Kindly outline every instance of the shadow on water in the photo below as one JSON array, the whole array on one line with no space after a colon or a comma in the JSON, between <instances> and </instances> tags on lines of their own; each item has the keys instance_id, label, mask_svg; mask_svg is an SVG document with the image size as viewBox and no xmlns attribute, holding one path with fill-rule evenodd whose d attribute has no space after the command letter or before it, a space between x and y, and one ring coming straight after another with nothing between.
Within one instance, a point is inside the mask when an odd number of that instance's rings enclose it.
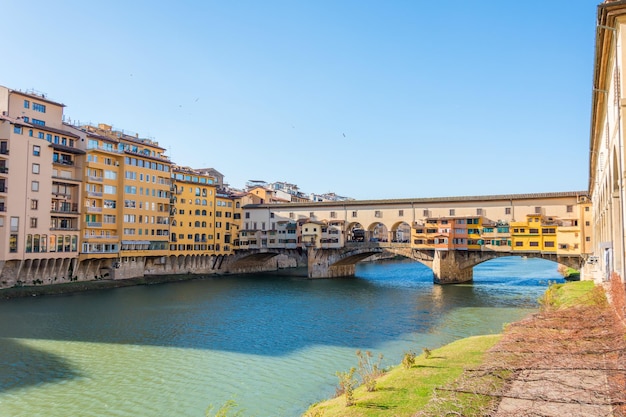
<instances>
[{"instance_id":1,"label":"shadow on water","mask_svg":"<svg viewBox=\"0 0 626 417\"><path fill-rule=\"evenodd\" d=\"M62 358L54 354L25 345L16 340L0 338L0 391L5 391L47 383L51 383L69 379L78 378L82 376L78 371L71 367L69 363Z\"/></svg>"},{"instance_id":2,"label":"shadow on water","mask_svg":"<svg viewBox=\"0 0 626 417\"><path fill-rule=\"evenodd\" d=\"M60 296L5 300L0 303L0 337L147 345L218 350L250 354L277 356L316 345L326 345L343 347L374 346L410 333L427 333L434 330L449 312L462 307L499 306L534 308L536 298L514 300L519 292L499 283L483 285L436 286L432 284L432 272L421 264L396 262L358 266L356 278L324 280L311 280L282 273L211 277L199 280L149 286L130 287ZM0 363L11 363L2 350L0 354Z\"/></svg>"}]
</instances>

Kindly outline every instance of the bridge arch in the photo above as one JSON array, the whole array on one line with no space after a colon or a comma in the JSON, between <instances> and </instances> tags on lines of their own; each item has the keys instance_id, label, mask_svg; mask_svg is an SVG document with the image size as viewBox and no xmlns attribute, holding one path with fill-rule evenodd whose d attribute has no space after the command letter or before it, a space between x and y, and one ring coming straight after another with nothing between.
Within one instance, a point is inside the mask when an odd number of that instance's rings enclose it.
<instances>
[{"instance_id":1,"label":"bridge arch","mask_svg":"<svg viewBox=\"0 0 626 417\"><path fill-rule=\"evenodd\" d=\"M391 242L402 243L409 243L411 236L411 226L407 222L403 221L399 221L394 223L391 229Z\"/></svg>"},{"instance_id":2,"label":"bridge arch","mask_svg":"<svg viewBox=\"0 0 626 417\"><path fill-rule=\"evenodd\" d=\"M389 229L384 223L380 222L373 222L368 226L366 236L366 241L375 242L387 242L389 239Z\"/></svg>"}]
</instances>

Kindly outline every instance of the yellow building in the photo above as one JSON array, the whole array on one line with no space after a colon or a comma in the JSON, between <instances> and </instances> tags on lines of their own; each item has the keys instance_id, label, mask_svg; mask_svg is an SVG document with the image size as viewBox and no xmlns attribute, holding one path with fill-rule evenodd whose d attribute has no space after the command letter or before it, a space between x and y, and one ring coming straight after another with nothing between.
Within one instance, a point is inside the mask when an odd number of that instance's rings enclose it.
<instances>
[{"instance_id":1,"label":"yellow building","mask_svg":"<svg viewBox=\"0 0 626 417\"><path fill-rule=\"evenodd\" d=\"M105 124L94 126L82 126L76 129L84 136L87 155L84 173L85 195L83 204L86 210L82 225L81 259L111 258L112 276L115 269L123 268L125 275L137 273L142 270L147 260L153 260L169 255L171 162L157 142L116 130Z\"/></svg>"},{"instance_id":2,"label":"yellow building","mask_svg":"<svg viewBox=\"0 0 626 417\"><path fill-rule=\"evenodd\" d=\"M214 213L216 190L213 177L201 173L190 168L175 166L172 172L172 233L169 246L172 255L207 255L215 253L214 232Z\"/></svg>"},{"instance_id":3,"label":"yellow building","mask_svg":"<svg viewBox=\"0 0 626 417\"><path fill-rule=\"evenodd\" d=\"M540 214L528 214L525 222L511 222L510 227L512 246L512 251L531 252L556 253L557 247L557 231L559 224L563 224L552 217L546 217Z\"/></svg>"},{"instance_id":4,"label":"yellow building","mask_svg":"<svg viewBox=\"0 0 626 417\"><path fill-rule=\"evenodd\" d=\"M215 218L214 227L214 248L216 254L229 254L233 253L234 246L234 242L238 235L239 227L239 222L235 221L234 214L241 211L236 208L236 199L224 191L219 191L216 196Z\"/></svg>"}]
</instances>

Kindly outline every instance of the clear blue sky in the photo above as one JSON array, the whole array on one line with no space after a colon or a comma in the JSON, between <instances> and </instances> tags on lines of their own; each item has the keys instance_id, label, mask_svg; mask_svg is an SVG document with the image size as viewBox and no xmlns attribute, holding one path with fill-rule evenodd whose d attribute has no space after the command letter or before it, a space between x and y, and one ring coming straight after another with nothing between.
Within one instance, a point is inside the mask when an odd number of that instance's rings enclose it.
<instances>
[{"instance_id":1,"label":"clear blue sky","mask_svg":"<svg viewBox=\"0 0 626 417\"><path fill-rule=\"evenodd\" d=\"M295 182L303 192L332 192L359 199L404 198L583 190L587 189L590 107L597 0L464 1L277 0L167 1L96 1L2 0L0 34L3 46L0 85L22 90L35 89L67 105L65 115L83 123L105 123L157 140L177 164L196 168L215 167L233 187L243 187L248 179Z\"/></svg>"}]
</instances>

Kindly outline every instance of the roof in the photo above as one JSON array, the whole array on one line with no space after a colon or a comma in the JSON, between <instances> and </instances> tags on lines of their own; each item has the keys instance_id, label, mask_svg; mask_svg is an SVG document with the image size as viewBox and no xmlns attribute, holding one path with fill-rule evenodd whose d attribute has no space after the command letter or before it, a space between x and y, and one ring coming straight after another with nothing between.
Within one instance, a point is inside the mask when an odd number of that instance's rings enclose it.
<instances>
[{"instance_id":1,"label":"roof","mask_svg":"<svg viewBox=\"0 0 626 417\"><path fill-rule=\"evenodd\" d=\"M571 191L567 192L536 193L528 194L514 194L475 196L435 197L408 199L392 199L370 200L333 201L297 203L299 202L284 203L279 205L280 209L297 208L334 207L350 207L372 205L407 205L416 204L423 205L429 203L435 204L440 203L468 202L477 201L512 201L517 200L542 199L588 196L588 191ZM267 204L250 204L245 206L247 208L268 208L277 205Z\"/></svg>"}]
</instances>

